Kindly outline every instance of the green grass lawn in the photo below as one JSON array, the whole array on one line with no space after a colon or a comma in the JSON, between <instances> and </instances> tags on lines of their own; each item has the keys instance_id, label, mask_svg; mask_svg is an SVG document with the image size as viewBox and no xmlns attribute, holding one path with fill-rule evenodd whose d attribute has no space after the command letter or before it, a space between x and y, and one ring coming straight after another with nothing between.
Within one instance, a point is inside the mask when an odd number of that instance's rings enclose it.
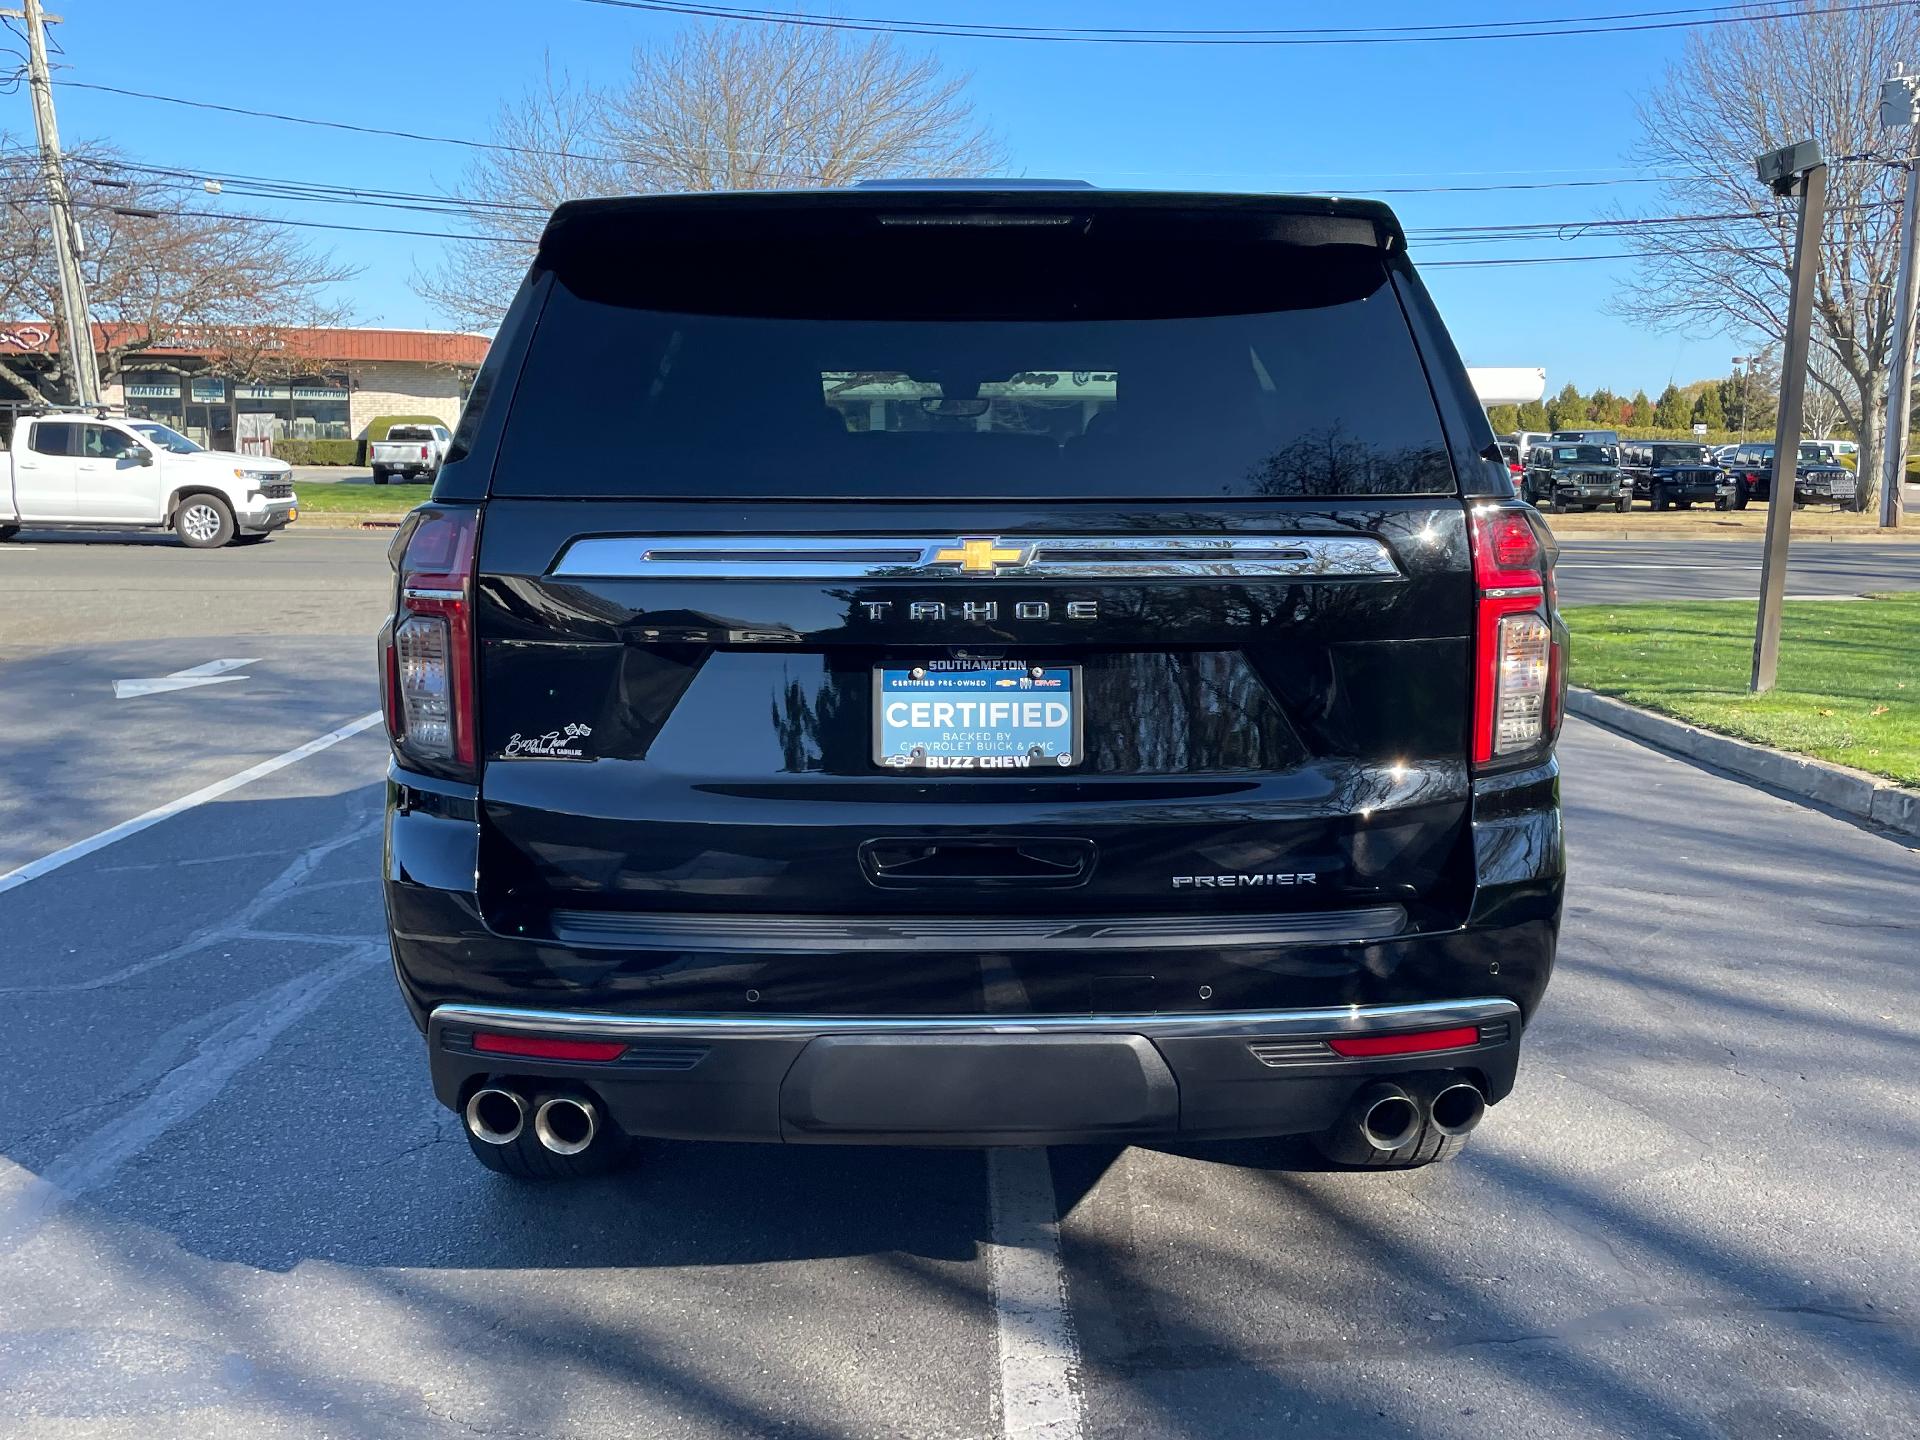
<instances>
[{"instance_id":1,"label":"green grass lawn","mask_svg":"<svg viewBox=\"0 0 1920 1440\"><path fill-rule=\"evenodd\" d=\"M296 493L302 513L360 512L378 514L403 514L428 498L432 487L424 485L396 485L320 484L296 484Z\"/></svg>"},{"instance_id":2,"label":"green grass lawn","mask_svg":"<svg viewBox=\"0 0 1920 1440\"><path fill-rule=\"evenodd\" d=\"M1920 592L1854 601L1785 603L1778 687L1766 696L1747 695L1756 606L1748 600L1569 607L1564 613L1572 635L1571 682L1718 732L1861 769L1909 784L1920 784Z\"/></svg>"}]
</instances>

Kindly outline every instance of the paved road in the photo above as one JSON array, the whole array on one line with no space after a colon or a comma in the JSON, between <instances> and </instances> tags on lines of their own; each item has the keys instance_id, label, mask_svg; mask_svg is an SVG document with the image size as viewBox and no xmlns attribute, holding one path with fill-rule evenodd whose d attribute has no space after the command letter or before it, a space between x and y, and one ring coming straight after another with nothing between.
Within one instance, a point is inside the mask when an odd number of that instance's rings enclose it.
<instances>
[{"instance_id":1,"label":"paved road","mask_svg":"<svg viewBox=\"0 0 1920 1440\"><path fill-rule=\"evenodd\" d=\"M9 1436L993 1436L1831 1437L1908 1437L1920 1428L1920 1237L1910 1198L1920 1147L1920 856L1910 849L1575 723L1564 745L1574 875L1560 976L1530 1040L1520 1085L1453 1166L1400 1177L1327 1172L1297 1143L983 1154L654 1144L633 1173L571 1189L521 1188L480 1170L426 1089L424 1059L386 973L377 885L380 740L366 731L0 894L0 1030L14 1082L0 1089L0 1433ZM37 595L34 576L100 586L179 579L168 564L244 559L169 660L261 655L247 682L108 704L128 636L93 641L84 626L0 655L9 734L71 706L83 772L135 733L144 743L111 787L48 786L48 748L0 748L0 794L52 842L123 819L373 708L366 642L379 550L356 538L293 537L235 556L51 547L0 560L9 603ZM299 647L261 616L280 580L323 577ZM1074 1377L1048 1432L1022 1427L1036 1350Z\"/></svg>"},{"instance_id":2,"label":"paved road","mask_svg":"<svg viewBox=\"0 0 1920 1440\"><path fill-rule=\"evenodd\" d=\"M1762 554L1758 543L1732 541L1588 541L1563 539L1557 576L1564 604L1613 603L1652 599L1757 598ZM1875 591L1920 589L1920 545L1912 542L1808 542L1789 548L1788 596L1852 596Z\"/></svg>"}]
</instances>

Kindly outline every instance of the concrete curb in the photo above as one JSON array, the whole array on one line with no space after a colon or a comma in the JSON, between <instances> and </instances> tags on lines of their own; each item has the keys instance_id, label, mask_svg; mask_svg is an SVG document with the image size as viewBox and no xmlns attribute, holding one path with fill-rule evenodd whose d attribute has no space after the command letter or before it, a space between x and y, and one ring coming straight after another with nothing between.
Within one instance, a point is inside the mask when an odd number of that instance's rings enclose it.
<instances>
[{"instance_id":1,"label":"concrete curb","mask_svg":"<svg viewBox=\"0 0 1920 1440\"><path fill-rule=\"evenodd\" d=\"M1905 836L1920 837L1920 791L1906 789L1880 777L1832 763L1795 755L1719 734L1584 689L1568 687L1567 711L1673 754L1698 761Z\"/></svg>"},{"instance_id":2,"label":"concrete curb","mask_svg":"<svg viewBox=\"0 0 1920 1440\"><path fill-rule=\"evenodd\" d=\"M406 512L304 512L293 524L294 529L357 529L366 528L389 529L397 528Z\"/></svg>"}]
</instances>

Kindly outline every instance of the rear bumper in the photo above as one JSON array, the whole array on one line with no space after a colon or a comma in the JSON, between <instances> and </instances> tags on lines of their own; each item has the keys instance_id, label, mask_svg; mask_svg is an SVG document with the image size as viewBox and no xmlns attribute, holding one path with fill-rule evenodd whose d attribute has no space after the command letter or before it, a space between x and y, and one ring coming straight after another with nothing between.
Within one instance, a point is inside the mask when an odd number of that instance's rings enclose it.
<instances>
[{"instance_id":1,"label":"rear bumper","mask_svg":"<svg viewBox=\"0 0 1920 1440\"><path fill-rule=\"evenodd\" d=\"M582 1083L600 1094L616 1123L636 1134L751 1140L964 1144L1305 1133L1326 1128L1364 1082L1441 1071L1467 1071L1495 1102L1512 1087L1521 1032L1546 990L1553 966L1566 872L1554 763L1475 779L1464 913L1432 927L1349 910L1327 929L1310 917L1188 917L1170 930L1164 916L1103 925L1001 922L990 936L954 919L867 925L783 922L775 935L718 934L711 914L694 930L655 914L644 925L554 926L545 936L496 928L474 887L484 861L473 787L391 772L383 885L398 988L427 1039L435 1092L450 1107L482 1076ZM1472 1047L1400 1057L1339 1058L1324 1042L1354 1031L1445 1028L1460 1014L1483 1029ZM618 1040L627 1047L616 1062L554 1063L479 1052L472 1038L479 1031Z\"/></svg>"},{"instance_id":2,"label":"rear bumper","mask_svg":"<svg viewBox=\"0 0 1920 1440\"><path fill-rule=\"evenodd\" d=\"M591 1089L622 1129L632 1134L721 1140L940 1145L1042 1144L1307 1133L1329 1128L1365 1083L1442 1072L1465 1074L1495 1103L1511 1091L1517 1066L1522 1016L1511 999L1481 999L1426 1004L1237 1014L1112 1016L834 1017L636 1016L446 1004L433 1011L427 1030L433 1080L439 1101L456 1110L482 1078L512 1079L531 1089L558 1081ZM1454 1028L1472 1031L1472 1043L1409 1055L1350 1058L1335 1053L1330 1040ZM533 1060L478 1051L476 1036L622 1043L618 1058L590 1062Z\"/></svg>"}]
</instances>

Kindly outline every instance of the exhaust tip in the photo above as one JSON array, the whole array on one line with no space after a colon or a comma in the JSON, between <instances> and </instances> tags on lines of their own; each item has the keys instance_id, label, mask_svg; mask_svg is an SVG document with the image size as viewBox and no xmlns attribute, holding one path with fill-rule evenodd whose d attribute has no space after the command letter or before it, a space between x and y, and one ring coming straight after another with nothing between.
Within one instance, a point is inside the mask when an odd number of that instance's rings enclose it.
<instances>
[{"instance_id":1,"label":"exhaust tip","mask_svg":"<svg viewBox=\"0 0 1920 1440\"><path fill-rule=\"evenodd\" d=\"M1429 1116L1435 1128L1447 1136L1464 1136L1479 1124L1486 1111L1485 1098L1476 1086L1464 1080L1444 1086L1434 1095L1429 1105Z\"/></svg>"},{"instance_id":2,"label":"exhaust tip","mask_svg":"<svg viewBox=\"0 0 1920 1440\"><path fill-rule=\"evenodd\" d=\"M568 1156L580 1154L591 1146L599 1128L597 1108L591 1100L568 1095L547 1097L538 1104L534 1118L535 1135L543 1147L554 1154Z\"/></svg>"},{"instance_id":3,"label":"exhaust tip","mask_svg":"<svg viewBox=\"0 0 1920 1440\"><path fill-rule=\"evenodd\" d=\"M483 1143L499 1146L511 1145L520 1137L526 1123L527 1107L525 1100L513 1090L488 1086L477 1090L465 1105L464 1118L469 1134Z\"/></svg>"},{"instance_id":4,"label":"exhaust tip","mask_svg":"<svg viewBox=\"0 0 1920 1440\"><path fill-rule=\"evenodd\" d=\"M1360 1131L1367 1144L1379 1151L1393 1151L1411 1143L1419 1132L1421 1120L1419 1109L1409 1095L1395 1087L1385 1087L1392 1092L1372 1097L1362 1111Z\"/></svg>"}]
</instances>

